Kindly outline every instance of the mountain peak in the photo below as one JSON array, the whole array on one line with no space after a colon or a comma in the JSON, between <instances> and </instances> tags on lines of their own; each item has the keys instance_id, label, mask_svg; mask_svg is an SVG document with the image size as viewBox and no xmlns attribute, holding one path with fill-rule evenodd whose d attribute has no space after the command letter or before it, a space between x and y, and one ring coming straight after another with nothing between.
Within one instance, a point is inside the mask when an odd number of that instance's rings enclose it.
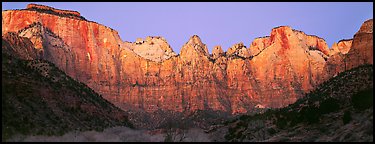
<instances>
[{"instance_id":1,"label":"mountain peak","mask_svg":"<svg viewBox=\"0 0 375 144\"><path fill-rule=\"evenodd\" d=\"M190 37L187 43L182 47L181 51L181 55L184 55L187 51L189 54L189 51L194 51L198 53L198 55L203 55L208 57L209 55L208 49L206 45L203 43L202 42L199 36L198 35L194 35Z\"/></svg>"},{"instance_id":2,"label":"mountain peak","mask_svg":"<svg viewBox=\"0 0 375 144\"><path fill-rule=\"evenodd\" d=\"M186 43L191 44L196 44L203 45L203 44L200 37L198 35L194 35L190 37L188 42Z\"/></svg>"},{"instance_id":3,"label":"mountain peak","mask_svg":"<svg viewBox=\"0 0 375 144\"><path fill-rule=\"evenodd\" d=\"M242 43L244 42L240 42L235 44L227 50L226 55L229 56L233 55L238 56L245 58L248 58L250 55L248 50L244 44Z\"/></svg>"},{"instance_id":4,"label":"mountain peak","mask_svg":"<svg viewBox=\"0 0 375 144\"><path fill-rule=\"evenodd\" d=\"M172 57L177 55L173 50L168 43L163 37L159 36L149 36L145 38L147 39L137 38L136 42L131 45L130 47L135 53L144 58L150 60L157 62L161 62Z\"/></svg>"},{"instance_id":5,"label":"mountain peak","mask_svg":"<svg viewBox=\"0 0 375 144\"><path fill-rule=\"evenodd\" d=\"M308 35L305 33L301 31L293 29L289 26L278 26L280 27L273 28L270 37L270 42L278 44L285 49L293 48L293 45L299 45L301 44L306 46L310 50L317 50L321 52L326 55L329 55L329 51L328 46L324 39L314 35Z\"/></svg>"},{"instance_id":6,"label":"mountain peak","mask_svg":"<svg viewBox=\"0 0 375 144\"><path fill-rule=\"evenodd\" d=\"M282 26L272 29L270 37L258 38L252 44L248 50L242 42L234 44L223 58L224 53L219 45L213 49L213 57L210 57L207 47L198 35L191 35L181 50L180 55L164 61L165 57L173 52L166 40L159 36L152 36L138 39L133 43L123 42L116 32L101 25L90 21L84 21L72 18L63 18L59 16L31 10L11 11L3 11L3 34L7 32L16 32L36 22L40 22L43 27L36 23L35 27L30 28L18 35L28 37L33 44L39 43L44 52L41 58L50 61L69 75L93 88L109 100L124 109L140 109L149 112L160 110L182 111L187 112L198 110L222 110L229 113L246 112L258 104L268 108L280 107L292 103L304 93L309 91L317 85L325 74L324 67L326 62L324 54L321 54L321 48L326 48L324 40L295 31L288 26ZM357 43L353 42L353 49L355 44L359 45L372 46L372 37L366 37L370 34L360 34L366 36ZM357 52L352 52L353 58L358 58ZM246 58L249 53L253 54L253 58ZM42 35L33 35L41 30ZM159 63L150 62L150 60L162 61ZM360 58L351 61L364 61ZM358 52L366 52L359 48ZM50 29L50 33L44 28ZM372 57L372 53L366 51Z\"/></svg>"},{"instance_id":7,"label":"mountain peak","mask_svg":"<svg viewBox=\"0 0 375 144\"><path fill-rule=\"evenodd\" d=\"M283 29L293 29L291 27L286 25L281 25L283 26L279 26L272 28L272 30Z\"/></svg>"},{"instance_id":8,"label":"mountain peak","mask_svg":"<svg viewBox=\"0 0 375 144\"><path fill-rule=\"evenodd\" d=\"M356 35L360 33L373 33L373 19L368 19L370 20L366 20L361 26L359 30L356 34Z\"/></svg>"},{"instance_id":9,"label":"mountain peak","mask_svg":"<svg viewBox=\"0 0 375 144\"><path fill-rule=\"evenodd\" d=\"M224 54L224 53L221 46L219 45L216 46L215 45L212 51L212 58L215 59L216 59Z\"/></svg>"},{"instance_id":10,"label":"mountain peak","mask_svg":"<svg viewBox=\"0 0 375 144\"><path fill-rule=\"evenodd\" d=\"M251 56L256 56L267 47L270 46L271 42L270 44L270 38L269 36L265 36L263 37L259 37L254 39L249 48L249 52Z\"/></svg>"},{"instance_id":11,"label":"mountain peak","mask_svg":"<svg viewBox=\"0 0 375 144\"><path fill-rule=\"evenodd\" d=\"M280 27L273 28L270 35L270 39L271 43L273 43L280 44L282 48L287 49L289 49L291 44L291 36L293 36L292 33L293 33L292 28L291 28L288 26L278 26Z\"/></svg>"}]
</instances>

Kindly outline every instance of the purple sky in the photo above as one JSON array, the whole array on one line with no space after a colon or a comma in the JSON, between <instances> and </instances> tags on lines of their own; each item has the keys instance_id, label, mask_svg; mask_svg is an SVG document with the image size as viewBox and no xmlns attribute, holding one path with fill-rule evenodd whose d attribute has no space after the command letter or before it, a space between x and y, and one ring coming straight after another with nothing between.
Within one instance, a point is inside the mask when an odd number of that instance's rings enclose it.
<instances>
[{"instance_id":1,"label":"purple sky","mask_svg":"<svg viewBox=\"0 0 375 144\"><path fill-rule=\"evenodd\" d=\"M215 45L221 45L225 51L235 43L243 42L248 48L254 38L269 35L272 28L283 25L287 25L295 29L303 31L308 34L319 36L326 40L329 47L334 43L342 39L350 39L357 32L363 22L368 19L373 18L373 2L360 2L356 3L352 2L340 3L335 2L327 3L328 2L320 3L315 2L308 3L304 2L294 3L278 3L274 2L260 3L249 2L245 3L231 3L227 2L221 3L173 2L144 3L112 2L105 3L99 2L92 2L88 3L84 2L34 2L34 3L46 5L61 9L65 9L78 11L87 19L110 27L118 31L123 41L135 41L136 37L144 38L148 36L163 36L168 42L176 53L179 53L181 47L192 35L197 34L208 47L210 52ZM24 9L28 3L26 2L2 2L2 9Z\"/></svg>"}]
</instances>

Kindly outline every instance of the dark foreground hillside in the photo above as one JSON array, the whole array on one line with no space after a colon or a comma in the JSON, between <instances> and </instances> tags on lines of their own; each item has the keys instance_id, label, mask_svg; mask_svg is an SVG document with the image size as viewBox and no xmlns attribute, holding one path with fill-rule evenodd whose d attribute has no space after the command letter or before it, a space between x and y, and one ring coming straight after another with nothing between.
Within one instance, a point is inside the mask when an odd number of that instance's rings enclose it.
<instances>
[{"instance_id":1,"label":"dark foreground hillside","mask_svg":"<svg viewBox=\"0 0 375 144\"><path fill-rule=\"evenodd\" d=\"M246 115L240 116L237 120L228 121L212 131L211 135L215 135L215 141L330 141L373 142L373 65L364 65L342 73L320 85L317 89L311 92L305 97L290 105L284 108L273 110L269 110L262 114L258 114L250 116Z\"/></svg>"},{"instance_id":2,"label":"dark foreground hillside","mask_svg":"<svg viewBox=\"0 0 375 144\"><path fill-rule=\"evenodd\" d=\"M2 52L2 142L17 134L28 135L61 135L67 132L75 130L83 131L88 130L97 130L101 131L105 128L116 126L122 126L133 127L128 121L127 115L121 110L104 99L87 86L74 80L57 68L52 63L42 60L22 60Z\"/></svg>"}]
</instances>

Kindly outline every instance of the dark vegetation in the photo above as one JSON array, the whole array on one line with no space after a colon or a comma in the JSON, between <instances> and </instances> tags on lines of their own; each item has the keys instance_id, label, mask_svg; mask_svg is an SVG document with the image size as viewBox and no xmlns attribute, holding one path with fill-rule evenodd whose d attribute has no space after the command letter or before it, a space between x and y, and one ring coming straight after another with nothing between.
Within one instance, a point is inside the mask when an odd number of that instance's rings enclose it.
<instances>
[{"instance_id":1,"label":"dark vegetation","mask_svg":"<svg viewBox=\"0 0 375 144\"><path fill-rule=\"evenodd\" d=\"M247 58L240 56L236 54L229 56L230 58L235 59L240 59L244 60L249 59L251 60L253 58Z\"/></svg>"},{"instance_id":2,"label":"dark vegetation","mask_svg":"<svg viewBox=\"0 0 375 144\"><path fill-rule=\"evenodd\" d=\"M343 119L343 123L346 124L347 124L352 120L351 113L348 109L346 112L345 110L345 112L342 119Z\"/></svg>"},{"instance_id":3,"label":"dark vegetation","mask_svg":"<svg viewBox=\"0 0 375 144\"><path fill-rule=\"evenodd\" d=\"M345 125L353 121L352 113L360 113L368 109L373 107L373 85L372 87L373 78L372 74L373 70L372 65L364 65L341 73L337 76L325 82L313 91L309 93L303 98L288 106L280 109L268 109L265 113L252 115L243 115L234 120L223 123L228 126L228 132L225 136L225 139L229 141L242 141L246 139L252 141L259 141L264 140L281 131L289 131L298 125L308 127L319 127L323 134L324 133L331 129L321 125L327 124L321 122L330 118L328 118L330 114L339 115L338 121L333 121L333 123L342 123ZM250 133L260 133L262 128L265 129L263 137L259 136L254 136Z\"/></svg>"},{"instance_id":4,"label":"dark vegetation","mask_svg":"<svg viewBox=\"0 0 375 144\"><path fill-rule=\"evenodd\" d=\"M100 131L107 127L118 126L124 126L133 127L128 121L127 117L124 112L110 103L84 84L74 80L56 67L50 62L42 60L36 60L30 61L18 59L2 52L2 142L16 134L31 135L61 135L67 132L75 130L83 131L86 130L95 130ZM47 71L47 75L43 75L44 72ZM42 63L42 66L38 67Z\"/></svg>"},{"instance_id":5,"label":"dark vegetation","mask_svg":"<svg viewBox=\"0 0 375 144\"><path fill-rule=\"evenodd\" d=\"M313 46L309 46L309 50L319 50L317 47Z\"/></svg>"},{"instance_id":6,"label":"dark vegetation","mask_svg":"<svg viewBox=\"0 0 375 144\"><path fill-rule=\"evenodd\" d=\"M63 17L74 18L80 19L83 20L87 21L86 20L83 16L79 16L69 13L60 13L52 10L44 9L33 8L30 8L26 10L36 11L42 13L52 14L55 15Z\"/></svg>"},{"instance_id":7,"label":"dark vegetation","mask_svg":"<svg viewBox=\"0 0 375 144\"><path fill-rule=\"evenodd\" d=\"M353 107L357 110L363 110L367 109L371 107L373 107L373 89L369 89L362 91L355 94L356 95L351 96L351 101L353 105Z\"/></svg>"},{"instance_id":8,"label":"dark vegetation","mask_svg":"<svg viewBox=\"0 0 375 144\"><path fill-rule=\"evenodd\" d=\"M82 16L78 16L73 14L65 13L61 13L50 10L34 8L30 8L32 9L15 9L3 10L3 12L8 11L21 11L25 10L34 11L38 12L43 13L51 14L63 17L67 17L75 19L83 20L89 22L95 23L96 24L100 24L98 23L97 22L88 20ZM111 31L115 31L115 30L109 27L105 26L103 27L105 27L111 30Z\"/></svg>"}]
</instances>

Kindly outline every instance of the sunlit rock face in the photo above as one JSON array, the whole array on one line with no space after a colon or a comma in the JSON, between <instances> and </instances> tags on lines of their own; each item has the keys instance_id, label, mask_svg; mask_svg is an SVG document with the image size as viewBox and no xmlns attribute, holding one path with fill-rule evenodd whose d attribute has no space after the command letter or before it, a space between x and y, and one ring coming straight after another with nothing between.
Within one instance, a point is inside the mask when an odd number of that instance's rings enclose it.
<instances>
[{"instance_id":1,"label":"sunlit rock face","mask_svg":"<svg viewBox=\"0 0 375 144\"><path fill-rule=\"evenodd\" d=\"M224 51L223 51L221 46L215 46L212 51L212 59L217 59L222 56L224 55Z\"/></svg>"},{"instance_id":2,"label":"sunlit rock face","mask_svg":"<svg viewBox=\"0 0 375 144\"><path fill-rule=\"evenodd\" d=\"M137 41L133 43L127 42L125 42L125 45L130 49L140 56L146 59L157 62L161 62L170 58L177 55L163 37L155 36L157 37L149 36L144 40L141 38L137 39Z\"/></svg>"},{"instance_id":3,"label":"sunlit rock face","mask_svg":"<svg viewBox=\"0 0 375 144\"><path fill-rule=\"evenodd\" d=\"M163 37L153 36L138 39L134 42L123 42L116 31L100 24L86 20L75 12L63 15L65 11L51 10L58 12L48 13L38 7L30 6L32 9L2 11L2 35L12 32L21 37L29 38L37 54L32 54L52 62L70 76L86 84L105 98L123 109L141 109L151 112L159 110L168 110L180 112L191 112L197 110L215 110L226 111L233 114L249 112L256 107L282 107L294 102L299 98L332 75L330 70L337 72L342 68L333 68L326 63L343 63L340 55L347 55L347 59L353 62L348 67L372 62L372 20L365 23L354 37L352 42L339 42L335 49L337 54L333 53L322 38L309 35L286 26L273 28L269 36L255 39L248 48L242 43L233 44L225 53L220 46L215 47L210 55L207 47L197 35L193 35L182 47L178 56Z\"/></svg>"},{"instance_id":4,"label":"sunlit rock face","mask_svg":"<svg viewBox=\"0 0 375 144\"><path fill-rule=\"evenodd\" d=\"M343 39L345 40L341 40L337 43L334 43L332 46L330 50L330 54L329 55L331 56L337 53L345 54L348 53L348 52L350 49L352 45L353 39Z\"/></svg>"},{"instance_id":5,"label":"sunlit rock face","mask_svg":"<svg viewBox=\"0 0 375 144\"><path fill-rule=\"evenodd\" d=\"M272 29L270 37L261 38L252 43L250 49L260 46L260 48L255 48L262 50L259 53L255 52L256 56L248 62L250 63L248 67L250 69L252 78L248 78L252 81L255 81L253 85L257 87L254 94L249 94L259 101L259 103L267 107L281 107L293 102L302 95L302 93L309 91L318 83L322 69L325 63L325 59L326 55L320 50L325 50L325 45L319 45L308 41L310 36L306 35L302 32L296 31L286 26L283 26ZM309 48L312 46L317 47L313 49Z\"/></svg>"},{"instance_id":6,"label":"sunlit rock face","mask_svg":"<svg viewBox=\"0 0 375 144\"><path fill-rule=\"evenodd\" d=\"M261 52L267 47L270 46L271 43L270 42L269 36L265 37L259 38L254 39L250 46L249 51L249 52L252 57L256 56Z\"/></svg>"}]
</instances>

